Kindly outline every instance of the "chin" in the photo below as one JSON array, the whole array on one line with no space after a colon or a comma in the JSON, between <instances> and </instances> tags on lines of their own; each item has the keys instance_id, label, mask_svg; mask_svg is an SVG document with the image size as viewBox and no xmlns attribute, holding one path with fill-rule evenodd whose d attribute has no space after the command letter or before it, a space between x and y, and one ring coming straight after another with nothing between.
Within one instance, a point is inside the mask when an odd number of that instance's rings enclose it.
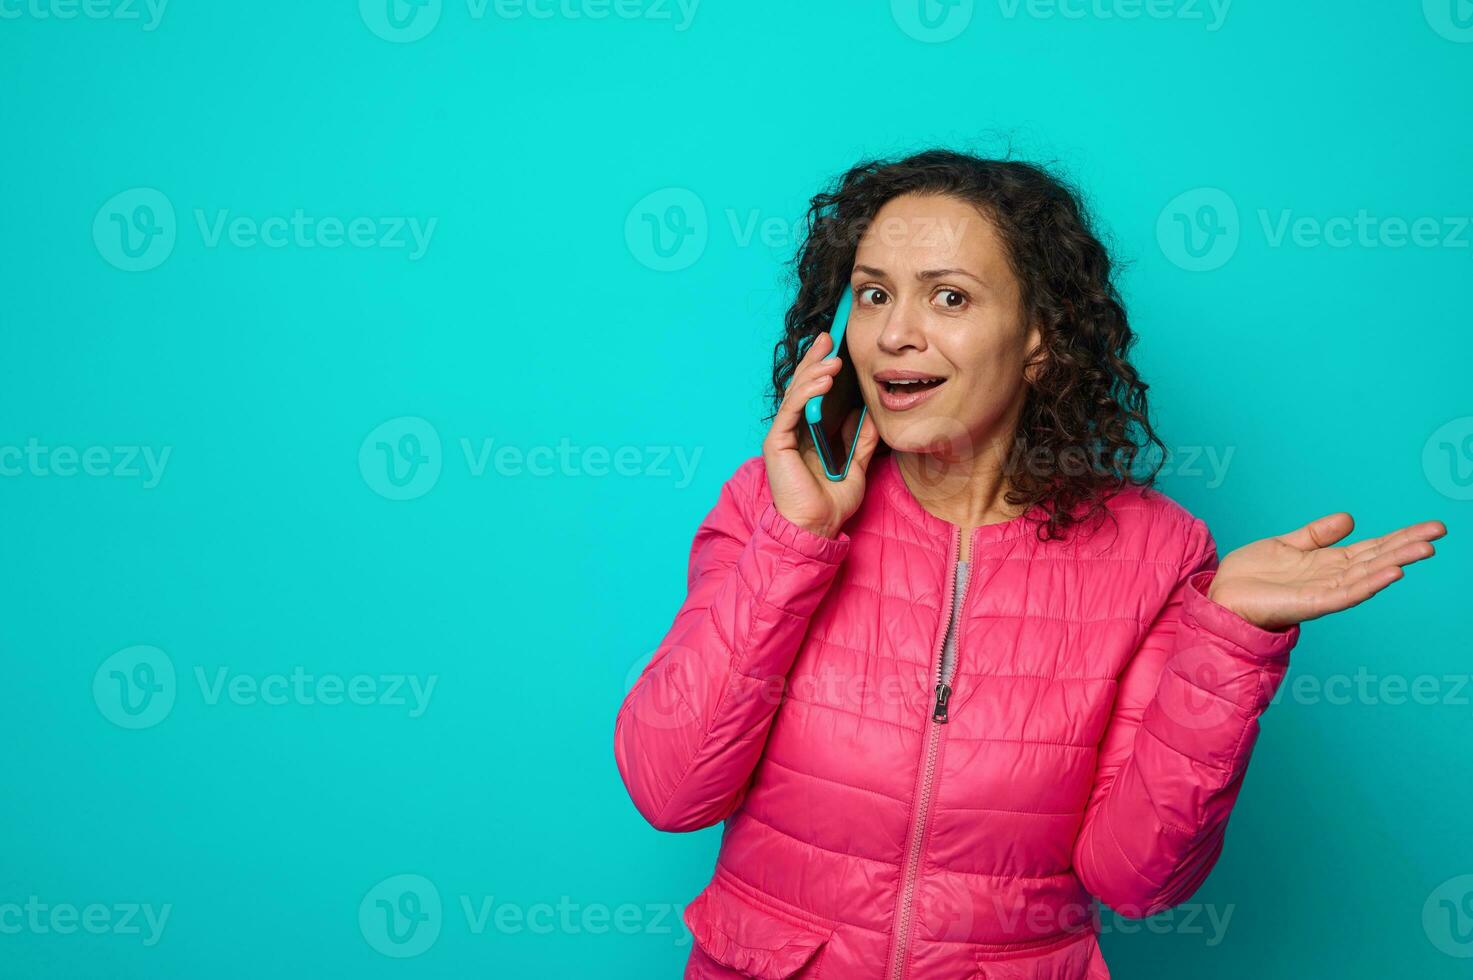
<instances>
[{"instance_id":1,"label":"chin","mask_svg":"<svg viewBox=\"0 0 1473 980\"><path fill-rule=\"evenodd\" d=\"M903 418L897 414L886 418L876 418L880 438L892 451L936 456L939 461L959 460L973 456L977 447L970 429L958 419L940 412L930 412L920 415L909 412Z\"/></svg>"}]
</instances>

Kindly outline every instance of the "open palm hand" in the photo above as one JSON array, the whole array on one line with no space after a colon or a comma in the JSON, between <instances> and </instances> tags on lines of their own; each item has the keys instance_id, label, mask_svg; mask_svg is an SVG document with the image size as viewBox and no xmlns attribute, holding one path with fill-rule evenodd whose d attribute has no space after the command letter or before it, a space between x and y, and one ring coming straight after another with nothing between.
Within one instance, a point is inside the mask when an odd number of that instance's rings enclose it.
<instances>
[{"instance_id":1,"label":"open palm hand","mask_svg":"<svg viewBox=\"0 0 1473 980\"><path fill-rule=\"evenodd\" d=\"M1290 533L1255 541L1231 552L1221 561L1207 596L1263 629L1279 630L1357 605L1404 576L1402 567L1435 554L1432 541L1446 534L1445 526L1437 520L1424 521L1384 535L1345 546L1332 547L1355 528L1351 514L1338 512L1320 518Z\"/></svg>"}]
</instances>

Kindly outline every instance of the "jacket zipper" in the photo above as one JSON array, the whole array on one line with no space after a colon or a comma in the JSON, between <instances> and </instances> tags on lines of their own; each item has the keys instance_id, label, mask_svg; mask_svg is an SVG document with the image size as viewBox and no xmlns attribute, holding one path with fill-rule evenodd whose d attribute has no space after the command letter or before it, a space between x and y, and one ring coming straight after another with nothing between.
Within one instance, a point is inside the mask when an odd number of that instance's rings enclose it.
<instances>
[{"instance_id":1,"label":"jacket zipper","mask_svg":"<svg viewBox=\"0 0 1473 980\"><path fill-rule=\"evenodd\" d=\"M956 612L958 598L955 587L957 561L960 552L960 526L954 528L948 554L944 605L946 609L933 652L937 681L935 688L936 696L931 717L927 724L925 756L903 874L894 948L889 974L890 980L900 980L904 977L913 908L914 891L918 874L920 854L935 776L942 726L948 721L948 704L951 693L950 678L943 675L942 650ZM957 655L953 663L953 671L960 658L960 624L958 620L956 642Z\"/></svg>"},{"instance_id":2,"label":"jacket zipper","mask_svg":"<svg viewBox=\"0 0 1473 980\"><path fill-rule=\"evenodd\" d=\"M948 720L948 705L952 690L951 682L960 661L960 641L961 623L959 614L964 604L968 584L971 576L969 574L961 583L961 587L953 599L948 619L948 632L950 632L950 617L957 617L955 626L954 653L952 664L952 673L948 676L944 671L944 655L938 667L938 683L936 687L936 699L933 712L933 720L939 724L945 724ZM951 572L953 584L956 578L957 564L953 564ZM943 633L942 651L944 651L946 633Z\"/></svg>"}]
</instances>

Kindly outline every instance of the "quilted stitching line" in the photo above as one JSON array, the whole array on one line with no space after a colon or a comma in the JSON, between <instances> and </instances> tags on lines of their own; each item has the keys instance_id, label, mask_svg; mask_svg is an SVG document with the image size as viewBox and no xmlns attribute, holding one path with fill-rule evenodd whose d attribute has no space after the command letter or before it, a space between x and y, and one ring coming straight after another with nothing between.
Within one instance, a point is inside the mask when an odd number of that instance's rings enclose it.
<instances>
[{"instance_id":1,"label":"quilted stitching line","mask_svg":"<svg viewBox=\"0 0 1473 980\"><path fill-rule=\"evenodd\" d=\"M1257 669L1283 662L1281 655L1259 653L1204 621L1193 613L1184 613L1184 618L1190 619L1192 625L1223 643L1228 648L1227 653L1236 659L1244 662ZM1282 635L1261 628L1243 619L1244 625L1249 629L1270 637ZM1198 596L1194 601L1212 603L1213 601L1203 596ZM1226 610L1227 615L1236 616L1231 610Z\"/></svg>"},{"instance_id":2,"label":"quilted stitching line","mask_svg":"<svg viewBox=\"0 0 1473 980\"><path fill-rule=\"evenodd\" d=\"M1250 707L1241 704L1227 697L1199 684L1189 676L1181 671L1175 664L1174 660L1168 664L1168 668L1174 675L1193 688L1215 699L1228 704L1239 711L1251 711Z\"/></svg>"},{"instance_id":3,"label":"quilted stitching line","mask_svg":"<svg viewBox=\"0 0 1473 980\"><path fill-rule=\"evenodd\" d=\"M991 807L953 805L937 806L937 811L948 812L989 812L1056 817L1072 817L1079 816L1084 812L1083 808L1066 811L1046 811Z\"/></svg>"},{"instance_id":4,"label":"quilted stitching line","mask_svg":"<svg viewBox=\"0 0 1473 980\"><path fill-rule=\"evenodd\" d=\"M933 532L921 520L909 513L901 494L909 492L908 488L903 491L892 483L887 482L886 487L892 498L892 507L889 512L898 516L921 533L925 542L932 542ZM895 480L903 480L898 471L891 476Z\"/></svg>"},{"instance_id":5,"label":"quilted stitching line","mask_svg":"<svg viewBox=\"0 0 1473 980\"><path fill-rule=\"evenodd\" d=\"M770 757L764 757L764 764L786 770L802 777L845 787L849 789L874 795L903 806L908 804L907 800L876 790L798 769Z\"/></svg>"},{"instance_id":6,"label":"quilted stitching line","mask_svg":"<svg viewBox=\"0 0 1473 980\"><path fill-rule=\"evenodd\" d=\"M1193 836L1193 832L1166 819L1161 808L1152 794L1148 781L1143 776L1140 780L1142 791L1151 807L1152 812L1160 822L1163 828L1170 829L1189 839ZM1198 761L1174 748L1162 740L1142 724L1142 730L1146 730L1175 753L1195 762Z\"/></svg>"},{"instance_id":7,"label":"quilted stitching line","mask_svg":"<svg viewBox=\"0 0 1473 980\"><path fill-rule=\"evenodd\" d=\"M1234 771L1231 767L1227 767L1211 762L1197 758L1189 753L1167 741L1143 722L1139 728L1175 754L1204 767L1225 773L1230 774Z\"/></svg>"},{"instance_id":8,"label":"quilted stitching line","mask_svg":"<svg viewBox=\"0 0 1473 980\"><path fill-rule=\"evenodd\" d=\"M989 562L1024 562L1032 564L1053 563L1081 564L1090 563L1112 563L1146 565L1163 565L1179 567L1178 561L1166 559L1155 559L1137 556L1078 555L1074 554L1051 555L1044 553L1016 556L1011 555L989 556L985 560Z\"/></svg>"},{"instance_id":9,"label":"quilted stitching line","mask_svg":"<svg viewBox=\"0 0 1473 980\"><path fill-rule=\"evenodd\" d=\"M880 935L888 935L888 930L877 928L842 918L833 918L834 925ZM718 864L718 873L726 875L746 887L755 891L761 891L756 886L735 872L728 866Z\"/></svg>"},{"instance_id":10,"label":"quilted stitching line","mask_svg":"<svg viewBox=\"0 0 1473 980\"><path fill-rule=\"evenodd\" d=\"M866 536L879 538L886 541L891 541L901 545L926 548L926 542L930 541L929 533L925 528L920 528L927 537L921 541L915 541L886 533L883 529L861 527L857 526L851 533L852 537Z\"/></svg>"},{"instance_id":11,"label":"quilted stitching line","mask_svg":"<svg viewBox=\"0 0 1473 980\"><path fill-rule=\"evenodd\" d=\"M1131 615L1107 616L1088 619L1083 619L1064 616L1054 616L1033 612L1013 613L997 611L976 612L967 618L967 622L982 619L1016 619L1033 620L1071 625L1086 626L1112 622L1127 622L1142 626L1149 625L1150 621Z\"/></svg>"},{"instance_id":12,"label":"quilted stitching line","mask_svg":"<svg viewBox=\"0 0 1473 980\"><path fill-rule=\"evenodd\" d=\"M943 873L1011 882L1022 881L1051 881L1060 878L1074 878L1072 870L1033 875L1014 872L999 873L970 871L953 868L942 868Z\"/></svg>"},{"instance_id":13,"label":"quilted stitching line","mask_svg":"<svg viewBox=\"0 0 1473 980\"><path fill-rule=\"evenodd\" d=\"M717 865L717 878L722 879L729 876L731 881L722 881L722 885L732 894L756 909L788 923L816 933L832 932L836 924L823 917L805 911L800 914L789 910L786 903L768 895L732 873L726 867Z\"/></svg>"},{"instance_id":14,"label":"quilted stitching line","mask_svg":"<svg viewBox=\"0 0 1473 980\"><path fill-rule=\"evenodd\" d=\"M833 849L812 841L805 841L759 817L750 810L743 810L742 816L762 826L783 837L796 841L823 851L858 861L884 865L893 868L899 868L896 864L885 860ZM1072 877L1072 872L1067 871L1038 875L1030 875L1013 872L997 873L969 871L946 867L941 869L944 873L1006 881L1048 881L1063 877Z\"/></svg>"},{"instance_id":15,"label":"quilted stitching line","mask_svg":"<svg viewBox=\"0 0 1473 980\"><path fill-rule=\"evenodd\" d=\"M877 651L866 650L846 645L819 634L810 634L808 640L849 652L858 654L866 658L877 658L922 667L926 666L918 660L911 660Z\"/></svg>"},{"instance_id":16,"label":"quilted stitching line","mask_svg":"<svg viewBox=\"0 0 1473 980\"><path fill-rule=\"evenodd\" d=\"M844 918L839 917L831 919L837 926L860 931L887 938L890 934L890 928L879 928ZM726 866L719 866L719 873L726 875L749 888L756 889L754 885ZM969 939L953 940L938 937L927 938L928 943L944 943L968 946L975 946L975 942ZM1077 880L1072 870L1034 880L1049 880L1053 878L1065 877ZM943 869L943 873L951 873L949 869Z\"/></svg>"},{"instance_id":17,"label":"quilted stitching line","mask_svg":"<svg viewBox=\"0 0 1473 980\"><path fill-rule=\"evenodd\" d=\"M872 722L896 728L915 734L920 734L921 728L912 728L900 723L877 717L865 715L851 710L801 698L790 694L785 700L789 703L816 708L821 708L849 715L866 722Z\"/></svg>"},{"instance_id":18,"label":"quilted stitching line","mask_svg":"<svg viewBox=\"0 0 1473 980\"><path fill-rule=\"evenodd\" d=\"M1234 745L1232 756L1235 760L1241 757L1240 755L1243 744L1247 737L1250 729L1258 717L1256 714L1252 714L1244 719L1244 724ZM1240 779L1242 774L1238 774Z\"/></svg>"},{"instance_id":19,"label":"quilted stitching line","mask_svg":"<svg viewBox=\"0 0 1473 980\"><path fill-rule=\"evenodd\" d=\"M760 592L755 588L742 572L738 571L738 575L742 577L742 582L757 603L786 616L799 619L804 618L772 602L767 598L766 591L771 588L771 583L766 583ZM782 572L780 566L778 572ZM739 565L733 567L739 568Z\"/></svg>"},{"instance_id":20,"label":"quilted stitching line","mask_svg":"<svg viewBox=\"0 0 1473 980\"><path fill-rule=\"evenodd\" d=\"M898 868L897 864L879 858L875 858L843 851L828 847L811 840L806 840L788 832L763 819L749 809L745 809L741 812L743 817L769 829L773 832L788 839L796 841L803 845L854 860L883 865L892 868Z\"/></svg>"},{"instance_id":21,"label":"quilted stitching line","mask_svg":"<svg viewBox=\"0 0 1473 980\"><path fill-rule=\"evenodd\" d=\"M985 736L973 736L957 733L948 735L948 740L958 740L966 742L987 742L1055 747L1082 750L1094 750L1098 748L1096 743L1084 744L1057 742L1035 739L1015 739ZM820 702L803 699L790 694L785 698L785 702L829 710L849 715L864 721L900 728L905 731L919 734L923 730L916 728L910 728L900 723L877 717L864 715L854 711Z\"/></svg>"},{"instance_id":22,"label":"quilted stitching line","mask_svg":"<svg viewBox=\"0 0 1473 980\"><path fill-rule=\"evenodd\" d=\"M1124 850L1114 832L1113 827L1108 820L1104 820L1104 828L1107 835L1126 866L1142 881L1146 883L1153 891L1159 887L1157 883L1150 878L1134 864Z\"/></svg>"},{"instance_id":23,"label":"quilted stitching line","mask_svg":"<svg viewBox=\"0 0 1473 980\"><path fill-rule=\"evenodd\" d=\"M910 596L886 592L879 588L847 576L844 583L846 588L855 588L901 602L909 606L926 609L935 613L937 607L924 604L916 601Z\"/></svg>"},{"instance_id":24,"label":"quilted stitching line","mask_svg":"<svg viewBox=\"0 0 1473 980\"><path fill-rule=\"evenodd\" d=\"M1118 677L1112 676L1082 675L1084 676L998 673L975 671L969 671L964 675L972 678L984 680L997 679L1020 679L1041 681L1055 683L1066 683L1113 684L1118 683Z\"/></svg>"}]
</instances>

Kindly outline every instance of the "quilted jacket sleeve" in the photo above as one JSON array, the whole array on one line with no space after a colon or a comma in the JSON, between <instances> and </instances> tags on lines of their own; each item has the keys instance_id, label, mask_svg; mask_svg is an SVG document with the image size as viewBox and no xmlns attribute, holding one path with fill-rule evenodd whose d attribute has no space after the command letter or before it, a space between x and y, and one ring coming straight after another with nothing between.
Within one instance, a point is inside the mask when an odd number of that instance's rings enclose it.
<instances>
[{"instance_id":1,"label":"quilted jacket sleeve","mask_svg":"<svg viewBox=\"0 0 1473 980\"><path fill-rule=\"evenodd\" d=\"M1188 899L1208 876L1222 849L1229 815L1240 790L1259 729L1259 719L1283 679L1300 627L1268 632L1205 597L1219 562L1213 540L1202 520L1188 517L1185 555L1169 600L1152 624L1120 680L1113 715L1102 744L1097 775L1073 855L1075 872L1088 890L1122 916L1140 918L1156 914Z\"/></svg>"},{"instance_id":2,"label":"quilted jacket sleeve","mask_svg":"<svg viewBox=\"0 0 1473 980\"><path fill-rule=\"evenodd\" d=\"M851 543L846 533L830 539L796 526L777 512L767 492L764 460L758 455L744 462L722 488L718 499L695 533L689 559L687 595L671 626L618 711L615 727L615 755L620 774L637 809L657 830L691 831L719 823L738 807L763 748L809 619L827 590Z\"/></svg>"}]
</instances>

